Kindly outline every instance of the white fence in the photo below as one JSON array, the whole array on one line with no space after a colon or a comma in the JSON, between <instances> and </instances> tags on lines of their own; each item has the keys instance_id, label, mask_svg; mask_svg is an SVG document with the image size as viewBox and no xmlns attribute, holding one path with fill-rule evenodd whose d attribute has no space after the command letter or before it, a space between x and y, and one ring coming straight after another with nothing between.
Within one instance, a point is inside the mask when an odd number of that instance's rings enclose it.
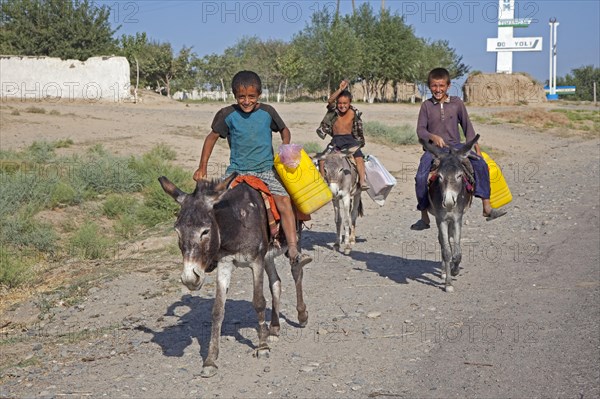
<instances>
[{"instance_id":1,"label":"white fence","mask_svg":"<svg viewBox=\"0 0 600 399\"><path fill-rule=\"evenodd\" d=\"M63 101L84 100L93 102L100 101L106 101L119 102L130 98L130 67L126 57L92 57L84 61L74 60L64 60L48 57L0 56L0 92L2 100L43 101Z\"/></svg>"}]
</instances>

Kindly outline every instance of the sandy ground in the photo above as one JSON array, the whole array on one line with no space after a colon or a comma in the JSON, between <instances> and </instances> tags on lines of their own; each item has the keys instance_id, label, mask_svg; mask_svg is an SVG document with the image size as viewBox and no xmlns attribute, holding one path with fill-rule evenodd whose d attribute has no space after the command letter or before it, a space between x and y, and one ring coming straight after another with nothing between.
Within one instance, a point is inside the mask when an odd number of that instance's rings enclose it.
<instances>
[{"instance_id":1,"label":"sandy ground","mask_svg":"<svg viewBox=\"0 0 600 399\"><path fill-rule=\"evenodd\" d=\"M69 307L48 300L49 309L41 322L37 317L43 296L31 299L1 314L0 325L23 323L23 330L5 332L0 350L0 397L357 397L568 397L587 398L600 397L600 300L599 140L554 132L540 132L526 126L474 124L483 144L501 167L513 194L508 215L491 223L482 218L480 200L466 213L463 234L463 265L452 295L443 291L438 269L440 259L436 228L416 233L408 229L416 219L413 176L421 150L419 146L391 147L368 141L364 153L376 155L399 182L382 208L364 196L366 216L359 220L355 250L348 256L333 251L334 229L332 206L327 206L314 213L302 245L316 260L305 268L305 294L310 316L307 328L297 327L292 277L283 259L277 264L283 281L283 336L273 345L268 360L251 357L257 341L249 271L240 269L233 277L226 308L217 377L201 379L201 357L206 356L214 285L209 283L198 292L189 292L177 282L181 257L166 249L177 240L171 229L138 238L126 255L92 267L122 267L128 272L100 280L79 305ZM204 137L220 104L185 105L150 96L141 104L32 103L6 102L0 106L0 149L22 149L34 141L72 139L75 143L61 153L81 153L98 142L116 154L140 154L159 144L167 144L178 152L177 163L194 172ZM321 142L313 131L323 114L324 104L274 104L291 129L294 143ZM417 105L360 105L365 121L415 125L418 109ZM213 152L214 174L227 162L228 149L222 141ZM469 108L471 115L487 115L499 107ZM25 112L30 106L44 107L46 114ZM90 267L90 263L74 262L69 267ZM524 106L503 109L525 110Z\"/></svg>"}]
</instances>

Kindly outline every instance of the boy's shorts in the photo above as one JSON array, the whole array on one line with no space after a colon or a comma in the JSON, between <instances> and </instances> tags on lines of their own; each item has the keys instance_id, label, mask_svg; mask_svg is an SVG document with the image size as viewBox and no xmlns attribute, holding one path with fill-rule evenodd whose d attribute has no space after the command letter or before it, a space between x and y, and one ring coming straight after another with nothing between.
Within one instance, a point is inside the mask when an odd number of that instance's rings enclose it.
<instances>
[{"instance_id":1,"label":"boy's shorts","mask_svg":"<svg viewBox=\"0 0 600 399\"><path fill-rule=\"evenodd\" d=\"M360 146L360 143L350 134L345 134L341 135L334 135L332 141L331 139L331 143L335 147L340 149L344 149L353 147ZM364 157L364 156L360 148L353 154L356 157Z\"/></svg>"},{"instance_id":2,"label":"boy's shorts","mask_svg":"<svg viewBox=\"0 0 600 399\"><path fill-rule=\"evenodd\" d=\"M243 172L237 172L243 175L249 175L257 177L261 179L268 187L270 192L274 195L285 196L289 196L288 192L284 188L280 178L274 169L263 172L249 172L251 171ZM230 175L228 174L222 177L223 180Z\"/></svg>"}]
</instances>

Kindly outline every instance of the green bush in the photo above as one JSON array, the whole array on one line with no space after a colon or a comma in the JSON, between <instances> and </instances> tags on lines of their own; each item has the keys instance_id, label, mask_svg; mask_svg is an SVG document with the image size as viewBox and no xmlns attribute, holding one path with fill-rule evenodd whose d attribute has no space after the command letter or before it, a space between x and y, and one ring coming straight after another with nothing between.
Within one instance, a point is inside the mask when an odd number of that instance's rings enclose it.
<instances>
[{"instance_id":1,"label":"green bush","mask_svg":"<svg viewBox=\"0 0 600 399\"><path fill-rule=\"evenodd\" d=\"M415 128L407 124L399 126L390 126L382 124L382 123L373 121L364 123L364 133L367 139L372 138L385 144L404 145L417 144L418 142Z\"/></svg>"},{"instance_id":2,"label":"green bush","mask_svg":"<svg viewBox=\"0 0 600 399\"><path fill-rule=\"evenodd\" d=\"M73 140L69 138L65 139L63 139L59 140L54 143L55 148L68 148L72 145L74 144Z\"/></svg>"},{"instance_id":3,"label":"green bush","mask_svg":"<svg viewBox=\"0 0 600 399\"><path fill-rule=\"evenodd\" d=\"M58 181L52 188L51 197L50 195L51 206L54 207L61 204L66 205L73 205L81 202L81 196L79 196L76 190L68 183L62 181Z\"/></svg>"},{"instance_id":4,"label":"green bush","mask_svg":"<svg viewBox=\"0 0 600 399\"><path fill-rule=\"evenodd\" d=\"M51 225L34 220L32 215L34 211L30 209L24 209L14 215L9 216L3 219L0 223L2 245L9 245L23 248L30 247L43 252L51 252L55 250L56 242L58 238Z\"/></svg>"},{"instance_id":5,"label":"green bush","mask_svg":"<svg viewBox=\"0 0 600 399\"><path fill-rule=\"evenodd\" d=\"M303 147L306 153L310 155L311 154L315 154L324 150L327 142L325 142L321 144L314 142L306 142L308 143L303 143Z\"/></svg>"},{"instance_id":6,"label":"green bush","mask_svg":"<svg viewBox=\"0 0 600 399\"><path fill-rule=\"evenodd\" d=\"M55 158L55 148L54 144L44 141L39 142L35 141L29 146L26 151L26 158L34 162L39 163L43 163L51 161Z\"/></svg>"},{"instance_id":7,"label":"green bush","mask_svg":"<svg viewBox=\"0 0 600 399\"><path fill-rule=\"evenodd\" d=\"M19 252L0 246L0 286L4 286L8 288L14 288L20 286L30 279L31 275L31 265L20 257Z\"/></svg>"},{"instance_id":8,"label":"green bush","mask_svg":"<svg viewBox=\"0 0 600 399\"><path fill-rule=\"evenodd\" d=\"M166 194L158 182L150 186L144 193L144 200L143 205L138 208L137 215L138 222L147 227L151 227L163 222L173 219L179 209L179 205L173 200L173 198Z\"/></svg>"},{"instance_id":9,"label":"green bush","mask_svg":"<svg viewBox=\"0 0 600 399\"><path fill-rule=\"evenodd\" d=\"M110 155L99 155L93 154L97 156L90 156L87 160L80 159L75 164L73 171L73 175L74 185L78 185L97 194L115 192L119 193L140 191L143 187L141 178L137 172L130 167L127 161Z\"/></svg>"},{"instance_id":10,"label":"green bush","mask_svg":"<svg viewBox=\"0 0 600 399\"><path fill-rule=\"evenodd\" d=\"M137 231L139 225L136 216L131 214L121 214L117 219L114 225L114 230L116 235L125 239L128 239L134 236Z\"/></svg>"},{"instance_id":11,"label":"green bush","mask_svg":"<svg viewBox=\"0 0 600 399\"><path fill-rule=\"evenodd\" d=\"M104 215L111 219L116 219L123 215L129 215L134 214L138 204L138 202L134 197L118 194L110 194L103 203L102 207L102 211Z\"/></svg>"},{"instance_id":12,"label":"green bush","mask_svg":"<svg viewBox=\"0 0 600 399\"><path fill-rule=\"evenodd\" d=\"M69 253L74 256L78 256L84 259L99 259L108 257L110 248L112 243L109 239L103 236L98 225L91 221L87 221L78 229L75 232L69 241Z\"/></svg>"},{"instance_id":13,"label":"green bush","mask_svg":"<svg viewBox=\"0 0 600 399\"><path fill-rule=\"evenodd\" d=\"M129 161L129 167L139 175L143 186L146 187L156 184L159 176L167 176L169 179L177 184L187 181L191 181L191 172L185 171L180 167L172 165L169 161L175 159L176 153L168 147L164 145L160 145L155 147L149 152L138 158L131 158Z\"/></svg>"}]
</instances>

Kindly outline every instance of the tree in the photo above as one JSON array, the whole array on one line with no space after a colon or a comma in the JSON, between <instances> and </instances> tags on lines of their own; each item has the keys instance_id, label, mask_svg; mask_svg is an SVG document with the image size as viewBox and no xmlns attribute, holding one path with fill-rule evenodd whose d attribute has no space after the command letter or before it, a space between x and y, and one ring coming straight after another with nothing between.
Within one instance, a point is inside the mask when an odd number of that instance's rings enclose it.
<instances>
[{"instance_id":1,"label":"tree","mask_svg":"<svg viewBox=\"0 0 600 399\"><path fill-rule=\"evenodd\" d=\"M194 87L196 70L193 68L195 56L191 47L183 47L175 57L170 43L162 43L155 41L150 41L145 33L136 33L136 35L123 35L120 40L121 52L127 58L132 66L132 76L135 71L136 62L139 66L140 72L140 84L170 96L172 91Z\"/></svg>"},{"instance_id":2,"label":"tree","mask_svg":"<svg viewBox=\"0 0 600 399\"><path fill-rule=\"evenodd\" d=\"M301 81L309 91L313 92L324 89L329 93L343 79L354 80L357 76L361 64L363 51L360 41L347 21L331 15L327 10L323 9L314 13L311 18L311 22L298 34L293 39L292 46L296 47L303 60L302 64Z\"/></svg>"},{"instance_id":3,"label":"tree","mask_svg":"<svg viewBox=\"0 0 600 399\"><path fill-rule=\"evenodd\" d=\"M449 71L451 80L454 80L466 75L471 68L462 62L462 56L457 55L454 49L449 46L449 42L446 40L431 41L422 39L422 47L419 59L419 65L418 69L419 73L415 77L415 81L420 85L422 93L426 93L428 88L428 74L432 69L440 67L445 68Z\"/></svg>"},{"instance_id":4,"label":"tree","mask_svg":"<svg viewBox=\"0 0 600 399\"><path fill-rule=\"evenodd\" d=\"M571 71L572 74L568 74L563 78L557 78L557 85L561 86L563 85L572 86L576 86L576 90L575 94L565 95L565 98L588 101L593 101L593 90L594 82L596 82L597 90L600 83L600 68L596 68L592 65L579 67Z\"/></svg>"},{"instance_id":5,"label":"tree","mask_svg":"<svg viewBox=\"0 0 600 399\"><path fill-rule=\"evenodd\" d=\"M421 44L414 34L412 27L405 24L403 17L396 14L392 14L385 8L376 16L371 6L366 3L359 7L359 10L347 19L355 34L361 40L364 53L362 59L359 76L366 94L366 101L371 102L378 98L382 100L386 97L386 90L391 83L396 97L397 95L397 83L404 81L413 81L418 72Z\"/></svg>"},{"instance_id":6,"label":"tree","mask_svg":"<svg viewBox=\"0 0 600 399\"><path fill-rule=\"evenodd\" d=\"M87 0L5 0L0 3L0 53L5 54L59 57L63 59L72 59L85 60L91 56L112 55L117 51L117 42L112 36L119 28L112 30L109 21L110 11L107 6L97 7Z\"/></svg>"}]
</instances>

